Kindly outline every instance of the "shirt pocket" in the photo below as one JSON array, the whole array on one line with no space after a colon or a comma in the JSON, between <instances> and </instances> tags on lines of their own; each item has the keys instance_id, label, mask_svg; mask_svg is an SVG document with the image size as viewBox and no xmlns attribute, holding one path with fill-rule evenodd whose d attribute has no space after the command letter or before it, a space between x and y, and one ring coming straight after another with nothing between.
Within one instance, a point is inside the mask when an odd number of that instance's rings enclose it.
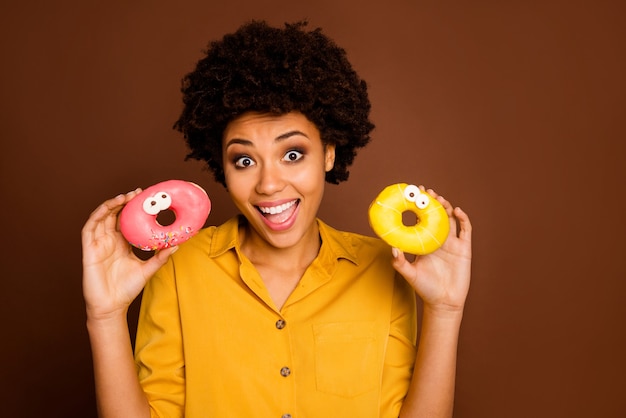
<instances>
[{"instance_id":1,"label":"shirt pocket","mask_svg":"<svg viewBox=\"0 0 626 418\"><path fill-rule=\"evenodd\" d=\"M318 324L313 326L315 346L315 362L316 384L319 391L344 397L354 397L373 390L380 381L380 350L376 335L374 322L343 322L339 323Z\"/></svg>"}]
</instances>

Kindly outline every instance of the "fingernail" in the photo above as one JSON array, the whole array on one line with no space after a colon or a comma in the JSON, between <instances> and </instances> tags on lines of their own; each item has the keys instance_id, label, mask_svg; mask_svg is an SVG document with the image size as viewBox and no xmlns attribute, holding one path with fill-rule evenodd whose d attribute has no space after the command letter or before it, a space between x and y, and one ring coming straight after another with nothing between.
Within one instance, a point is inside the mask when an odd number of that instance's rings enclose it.
<instances>
[{"instance_id":1,"label":"fingernail","mask_svg":"<svg viewBox=\"0 0 626 418\"><path fill-rule=\"evenodd\" d=\"M392 255L395 259L396 258L399 256L399 250L397 248L393 247L392 248Z\"/></svg>"}]
</instances>

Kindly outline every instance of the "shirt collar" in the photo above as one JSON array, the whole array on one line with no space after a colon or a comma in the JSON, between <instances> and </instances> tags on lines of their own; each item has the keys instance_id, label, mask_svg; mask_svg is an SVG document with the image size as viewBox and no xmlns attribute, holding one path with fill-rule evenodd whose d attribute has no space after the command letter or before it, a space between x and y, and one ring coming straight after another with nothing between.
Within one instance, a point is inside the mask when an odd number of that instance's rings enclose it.
<instances>
[{"instance_id":1,"label":"shirt collar","mask_svg":"<svg viewBox=\"0 0 626 418\"><path fill-rule=\"evenodd\" d=\"M351 234L334 229L322 221L318 219L318 223L322 244L318 258L322 261L334 261L342 258L358 265L358 261ZM238 239L239 235L238 231L241 219L241 216L235 216L216 228L213 234L209 251L209 257L217 257L231 249L240 247Z\"/></svg>"},{"instance_id":2,"label":"shirt collar","mask_svg":"<svg viewBox=\"0 0 626 418\"><path fill-rule=\"evenodd\" d=\"M331 227L322 221L318 219L318 223L322 242L322 247L320 250L320 256L324 256L326 252L334 259L337 260L342 258L350 261L355 264L359 264L351 235L347 232L339 231Z\"/></svg>"},{"instance_id":3,"label":"shirt collar","mask_svg":"<svg viewBox=\"0 0 626 418\"><path fill-rule=\"evenodd\" d=\"M209 257L218 257L229 250L238 246L238 237L239 217L237 216L230 219L221 225L215 228L213 233L209 250Z\"/></svg>"}]
</instances>

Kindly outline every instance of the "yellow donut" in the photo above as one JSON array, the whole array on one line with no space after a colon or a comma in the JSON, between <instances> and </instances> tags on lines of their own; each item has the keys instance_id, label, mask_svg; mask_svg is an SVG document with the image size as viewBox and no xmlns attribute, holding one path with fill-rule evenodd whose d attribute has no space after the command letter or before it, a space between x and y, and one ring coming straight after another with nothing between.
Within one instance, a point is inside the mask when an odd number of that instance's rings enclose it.
<instances>
[{"instance_id":1,"label":"yellow donut","mask_svg":"<svg viewBox=\"0 0 626 418\"><path fill-rule=\"evenodd\" d=\"M432 252L442 246L448 235L450 227L448 215L442 205L426 192L422 191L416 186L403 183L398 183L386 187L369 206L369 221L372 228L379 237L390 245L410 254L424 255ZM413 212L417 218L417 223L412 226L405 226L401 217L405 211Z\"/></svg>"}]
</instances>

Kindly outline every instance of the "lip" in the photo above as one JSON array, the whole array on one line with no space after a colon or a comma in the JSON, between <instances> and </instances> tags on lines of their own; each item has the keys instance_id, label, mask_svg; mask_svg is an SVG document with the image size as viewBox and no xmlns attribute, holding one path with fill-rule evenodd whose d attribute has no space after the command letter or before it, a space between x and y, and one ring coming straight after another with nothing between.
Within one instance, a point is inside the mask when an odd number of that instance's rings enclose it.
<instances>
[{"instance_id":1,"label":"lip","mask_svg":"<svg viewBox=\"0 0 626 418\"><path fill-rule=\"evenodd\" d=\"M274 207L282 205L290 202L300 200L296 198L286 198L284 199L277 200L271 201L266 201L258 202L253 206L258 207Z\"/></svg>"},{"instance_id":2,"label":"lip","mask_svg":"<svg viewBox=\"0 0 626 418\"><path fill-rule=\"evenodd\" d=\"M269 202L259 202L258 204L254 205L260 217L266 226L270 229L274 231L283 231L288 229L292 227L296 220L299 212L300 203L300 199L285 199ZM260 207L267 208L272 208L280 206L291 202L294 202L295 209L294 209L292 214L284 222L278 223L271 222L261 211Z\"/></svg>"}]
</instances>

